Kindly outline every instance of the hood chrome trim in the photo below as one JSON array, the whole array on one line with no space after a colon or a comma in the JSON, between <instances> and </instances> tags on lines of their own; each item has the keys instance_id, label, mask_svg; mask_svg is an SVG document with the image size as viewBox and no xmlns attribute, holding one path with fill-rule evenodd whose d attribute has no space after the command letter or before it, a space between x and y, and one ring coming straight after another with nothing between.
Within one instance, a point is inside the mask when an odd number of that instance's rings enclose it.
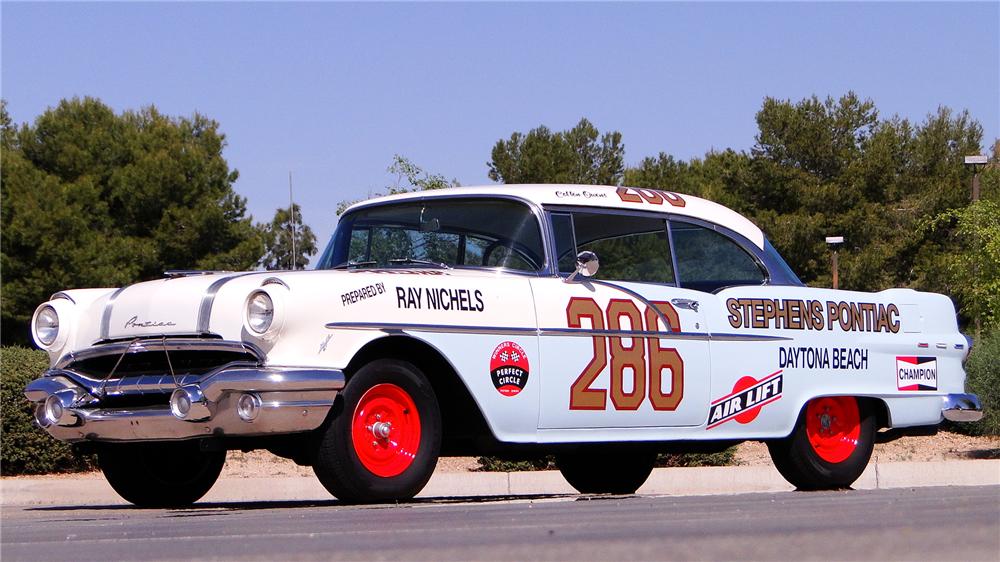
<instances>
[{"instance_id":1,"label":"hood chrome trim","mask_svg":"<svg viewBox=\"0 0 1000 562\"><path fill-rule=\"evenodd\" d=\"M110 321L114 302L118 297L128 286L119 288L111 294L106 303L102 316L100 334L100 339L105 340L109 339L110 329Z\"/></svg>"},{"instance_id":2,"label":"hood chrome trim","mask_svg":"<svg viewBox=\"0 0 1000 562\"><path fill-rule=\"evenodd\" d=\"M203 296L199 309L196 328L199 333L208 333L209 331L211 314L215 298L222 286L232 280L246 276L272 273L274 272L246 272L230 275L217 280L210 285Z\"/></svg>"}]
</instances>

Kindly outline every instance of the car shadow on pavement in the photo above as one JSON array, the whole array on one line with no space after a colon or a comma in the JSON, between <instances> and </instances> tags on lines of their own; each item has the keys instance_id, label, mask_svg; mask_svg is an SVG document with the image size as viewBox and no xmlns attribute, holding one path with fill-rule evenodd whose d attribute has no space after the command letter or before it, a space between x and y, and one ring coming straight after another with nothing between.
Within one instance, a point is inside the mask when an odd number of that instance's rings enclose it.
<instances>
[{"instance_id":1,"label":"car shadow on pavement","mask_svg":"<svg viewBox=\"0 0 1000 562\"><path fill-rule=\"evenodd\" d=\"M370 509L382 509L432 505L471 503L497 503L513 501L531 501L575 497L575 494L527 494L523 495L448 496L415 498L411 500L389 503L357 504L347 504L335 499L325 500L291 500L228 502L202 502L181 508L142 508L127 504L52 506L25 507L25 511L38 512L114 511L160 511L167 512L176 517L209 515L227 511L241 511L275 509L295 509L302 508L335 507Z\"/></svg>"}]
</instances>

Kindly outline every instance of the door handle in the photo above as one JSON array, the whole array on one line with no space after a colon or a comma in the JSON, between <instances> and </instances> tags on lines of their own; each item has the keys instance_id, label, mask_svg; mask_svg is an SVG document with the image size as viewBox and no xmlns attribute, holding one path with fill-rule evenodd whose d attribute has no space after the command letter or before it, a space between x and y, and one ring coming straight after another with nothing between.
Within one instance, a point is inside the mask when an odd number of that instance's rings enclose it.
<instances>
[{"instance_id":1,"label":"door handle","mask_svg":"<svg viewBox=\"0 0 1000 562\"><path fill-rule=\"evenodd\" d=\"M689 309L698 312L699 302L695 300L683 298L675 298L670 301L675 307Z\"/></svg>"}]
</instances>

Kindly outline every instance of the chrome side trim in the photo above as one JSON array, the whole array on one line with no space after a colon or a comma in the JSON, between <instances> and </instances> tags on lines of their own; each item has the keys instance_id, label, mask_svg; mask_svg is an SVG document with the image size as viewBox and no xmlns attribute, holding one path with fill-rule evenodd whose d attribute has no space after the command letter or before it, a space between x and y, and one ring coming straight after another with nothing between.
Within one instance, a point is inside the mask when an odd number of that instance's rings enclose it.
<instances>
[{"instance_id":1,"label":"chrome side trim","mask_svg":"<svg viewBox=\"0 0 1000 562\"><path fill-rule=\"evenodd\" d=\"M615 289L625 293L633 298L638 300L642 303L649 309L653 310L665 327L667 331L671 331L673 327L667 318L659 308L655 306L646 298L637 292L620 285L606 281L589 278L580 282L585 285L589 283L600 285Z\"/></svg>"},{"instance_id":2,"label":"chrome side trim","mask_svg":"<svg viewBox=\"0 0 1000 562\"><path fill-rule=\"evenodd\" d=\"M980 420L983 416L982 406L977 396L973 394L948 394L941 397L942 401L942 416L949 421L960 422L972 422Z\"/></svg>"},{"instance_id":3,"label":"chrome side trim","mask_svg":"<svg viewBox=\"0 0 1000 562\"><path fill-rule=\"evenodd\" d=\"M395 332L408 331L418 331L440 333L461 333L495 335L537 335L538 331L536 328L522 327L492 327L470 326L455 326L431 324L381 323L351 322L332 322L324 326L329 329L370 330Z\"/></svg>"},{"instance_id":4,"label":"chrome side trim","mask_svg":"<svg viewBox=\"0 0 1000 562\"><path fill-rule=\"evenodd\" d=\"M106 303L102 316L100 332L100 339L105 340L109 338L110 330L110 320L114 303L118 296L128 287L121 287L111 294Z\"/></svg>"},{"instance_id":5,"label":"chrome side trim","mask_svg":"<svg viewBox=\"0 0 1000 562\"><path fill-rule=\"evenodd\" d=\"M563 328L494 327L422 324L331 322L324 326L329 329L366 330L375 330L393 332L411 331L441 333L452 333L482 335L525 335L548 336L643 338L718 341L787 341L793 339L788 337L744 334L650 331L628 330L602 330Z\"/></svg>"},{"instance_id":6,"label":"chrome side trim","mask_svg":"<svg viewBox=\"0 0 1000 562\"><path fill-rule=\"evenodd\" d=\"M265 355L258 347L250 343L221 340L170 338L155 338L113 342L99 345L68 354L51 367L56 370L65 368L75 362L105 355L120 355L126 353L136 353L150 351L225 351L239 353L251 353L259 363L263 363Z\"/></svg>"},{"instance_id":7,"label":"chrome side trim","mask_svg":"<svg viewBox=\"0 0 1000 562\"><path fill-rule=\"evenodd\" d=\"M209 333L210 317L214 301L221 287L230 281L238 278L250 275L269 273L267 272L244 272L226 276L215 281L206 289L199 307L197 326L197 331L201 333Z\"/></svg>"}]
</instances>

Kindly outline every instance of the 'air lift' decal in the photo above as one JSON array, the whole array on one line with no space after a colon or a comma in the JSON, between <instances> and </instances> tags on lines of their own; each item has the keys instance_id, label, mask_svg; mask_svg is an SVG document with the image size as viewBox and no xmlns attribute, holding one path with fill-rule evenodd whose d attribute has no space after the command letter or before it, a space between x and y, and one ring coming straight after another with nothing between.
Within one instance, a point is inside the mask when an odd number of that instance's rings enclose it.
<instances>
[{"instance_id":1,"label":"'air lift' decal","mask_svg":"<svg viewBox=\"0 0 1000 562\"><path fill-rule=\"evenodd\" d=\"M738 380L734 386L732 393L712 402L706 429L712 429L728 421L734 419L741 424L751 423L758 415L763 406L775 401L781 397L783 386L783 380L782 371L780 370L758 381L752 377L745 376Z\"/></svg>"}]
</instances>

